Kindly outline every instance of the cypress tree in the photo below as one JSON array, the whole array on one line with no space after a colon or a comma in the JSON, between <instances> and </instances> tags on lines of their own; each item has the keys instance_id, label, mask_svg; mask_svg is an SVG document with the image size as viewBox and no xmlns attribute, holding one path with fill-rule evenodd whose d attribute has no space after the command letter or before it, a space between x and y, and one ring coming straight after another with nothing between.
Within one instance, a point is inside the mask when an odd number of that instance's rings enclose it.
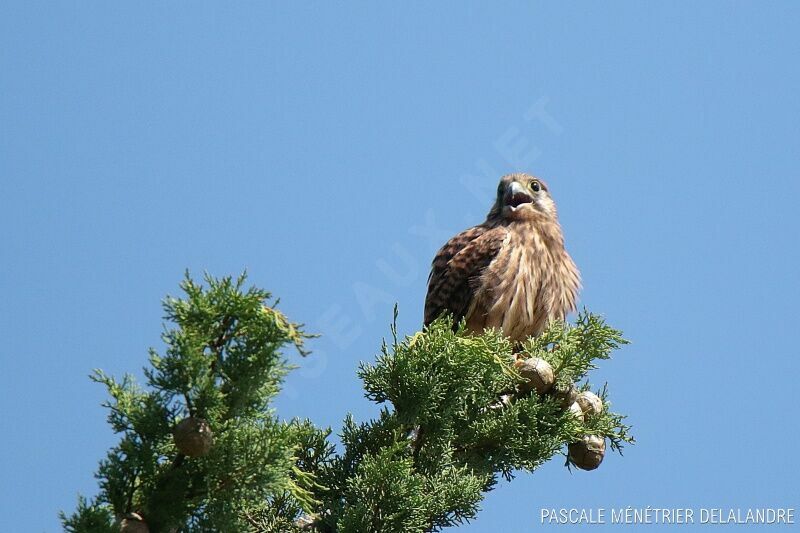
<instances>
[{"instance_id":1,"label":"cypress tree","mask_svg":"<svg viewBox=\"0 0 800 533\"><path fill-rule=\"evenodd\" d=\"M165 298L164 351L150 350L143 388L129 375L116 379L96 370L91 379L108 388L108 423L121 438L98 467L99 492L92 500L80 496L74 513L60 515L67 532L172 532L229 531L278 532L435 532L476 518L483 495L502 478L511 480L517 471L532 471L559 453L568 465L591 469L602 461L606 441L614 451L633 441L621 415L610 412L606 386L592 400L587 374L627 341L600 318L583 311L572 324L554 322L540 336L515 346L495 330L470 336L445 317L413 336L400 339L394 325L376 360L357 369L368 399L382 406L376 419L358 422L347 414L337 440L329 428L318 428L309 420L282 420L270 405L290 367L283 352L290 348L308 355L304 342L311 336L281 313L269 293L256 287L245 287L246 275L196 282L187 275L181 284L182 298Z\"/></svg>"}]
</instances>

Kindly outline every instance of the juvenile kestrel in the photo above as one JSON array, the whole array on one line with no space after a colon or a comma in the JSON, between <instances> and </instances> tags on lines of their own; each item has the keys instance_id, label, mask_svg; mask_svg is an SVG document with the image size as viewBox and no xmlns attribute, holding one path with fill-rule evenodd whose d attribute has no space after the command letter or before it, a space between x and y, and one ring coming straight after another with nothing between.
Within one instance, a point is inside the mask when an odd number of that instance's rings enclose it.
<instances>
[{"instance_id":1,"label":"juvenile kestrel","mask_svg":"<svg viewBox=\"0 0 800 533\"><path fill-rule=\"evenodd\" d=\"M541 333L549 320L562 320L574 309L580 284L579 271L564 247L564 241L554 202L545 183L534 176L520 173L504 176L500 181L495 202L483 223L468 229L450 239L435 256L429 278L424 317L425 326L444 313L451 313L456 322L465 319L468 331L480 332L489 327L500 328L507 337L518 342Z\"/></svg>"}]
</instances>

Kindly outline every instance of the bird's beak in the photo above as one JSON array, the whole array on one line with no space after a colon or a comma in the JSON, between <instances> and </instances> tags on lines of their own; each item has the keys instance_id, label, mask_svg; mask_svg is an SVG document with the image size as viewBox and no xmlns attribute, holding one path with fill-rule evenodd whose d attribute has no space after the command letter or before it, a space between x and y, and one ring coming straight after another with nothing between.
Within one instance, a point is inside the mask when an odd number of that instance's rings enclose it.
<instances>
[{"instance_id":1,"label":"bird's beak","mask_svg":"<svg viewBox=\"0 0 800 533\"><path fill-rule=\"evenodd\" d=\"M505 198L505 204L515 209L524 204L533 202L533 198L527 189L517 182L512 182L508 189Z\"/></svg>"},{"instance_id":2,"label":"bird's beak","mask_svg":"<svg viewBox=\"0 0 800 533\"><path fill-rule=\"evenodd\" d=\"M526 194L527 196L527 192L517 181L513 182L509 188L509 194L512 198L514 195L521 194Z\"/></svg>"}]
</instances>

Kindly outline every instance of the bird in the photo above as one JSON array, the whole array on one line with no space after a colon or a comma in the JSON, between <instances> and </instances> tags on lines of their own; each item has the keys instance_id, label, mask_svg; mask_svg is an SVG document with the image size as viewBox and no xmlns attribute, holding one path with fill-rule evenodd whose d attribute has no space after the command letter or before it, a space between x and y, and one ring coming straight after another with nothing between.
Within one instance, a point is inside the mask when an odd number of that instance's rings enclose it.
<instances>
[{"instance_id":1,"label":"bird","mask_svg":"<svg viewBox=\"0 0 800 533\"><path fill-rule=\"evenodd\" d=\"M455 330L462 320L468 333L480 333L489 328L499 329L512 342L521 343L529 337L541 334L551 320L563 320L574 310L581 285L580 272L565 247L556 207L548 186L542 179L526 173L512 173L500 178L495 200L484 222L459 233L446 242L437 253L432 262L424 308L424 326L446 314L452 315Z\"/></svg>"}]
</instances>

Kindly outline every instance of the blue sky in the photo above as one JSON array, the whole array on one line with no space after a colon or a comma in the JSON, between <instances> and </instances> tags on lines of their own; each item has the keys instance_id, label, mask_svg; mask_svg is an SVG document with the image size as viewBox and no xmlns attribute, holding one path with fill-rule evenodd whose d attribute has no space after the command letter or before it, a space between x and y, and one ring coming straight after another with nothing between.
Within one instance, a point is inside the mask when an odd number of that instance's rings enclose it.
<instances>
[{"instance_id":1,"label":"blue sky","mask_svg":"<svg viewBox=\"0 0 800 533\"><path fill-rule=\"evenodd\" d=\"M161 297L175 293L184 269L224 276L248 269L251 281L282 297L281 309L322 336L276 403L281 417L304 416L337 429L347 411L364 420L376 411L363 397L355 372L358 362L374 358L398 302L400 331L412 334L420 325L429 260L446 237L483 219L499 175L522 169L546 178L557 200L568 247L583 273L582 305L604 316L634 342L592 375L594 384L608 381L614 410L628 414L638 443L622 457L610 454L597 472L568 472L557 459L489 493L477 521L461 529L469 532L558 530L538 523L542 507L798 507L796 383L800 368L797 333L800 134L800 5L788 2L618 3L520 3L352 4L304 3L47 3L27 0L0 5L0 335L0 530L57 531L57 510L74 508L76 493L94 494L96 465L116 439L105 422L104 391L86 378L91 369L140 373L149 346L160 347Z\"/></svg>"}]
</instances>

